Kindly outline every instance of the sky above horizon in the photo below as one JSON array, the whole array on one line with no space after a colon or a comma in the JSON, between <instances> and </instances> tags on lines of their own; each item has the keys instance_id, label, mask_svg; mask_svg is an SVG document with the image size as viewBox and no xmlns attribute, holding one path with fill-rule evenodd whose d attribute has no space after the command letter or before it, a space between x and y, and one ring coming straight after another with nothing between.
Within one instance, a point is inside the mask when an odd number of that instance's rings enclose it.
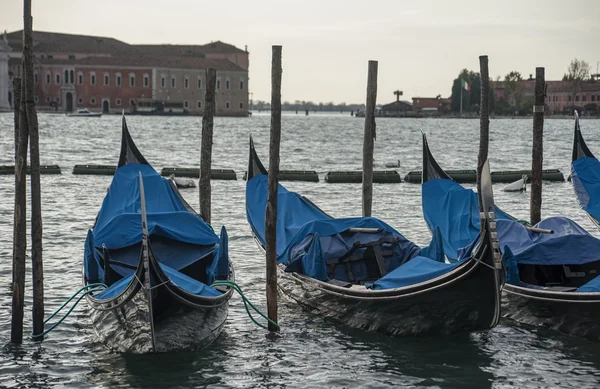
<instances>
[{"instance_id":1,"label":"sky above horizon","mask_svg":"<svg viewBox=\"0 0 600 389\"><path fill-rule=\"evenodd\" d=\"M361 103L365 102L368 60L378 60L378 105L396 100L392 92L398 89L405 93L401 98L449 96L452 82L463 68L479 71L479 55L489 55L490 78L502 77L514 69L527 78L539 66L546 67L546 80L560 79L574 57L587 61L595 74L600 58L600 0L575 0L569 4L559 0L506 0L502 2L481 0L423 0L416 2L397 0L374 0L366 3L350 0L305 1L285 4L280 0L230 1L226 3L191 0L156 1L152 0L61 0L57 2L33 0L33 30L112 37L133 44L204 44L218 39L243 49L247 45L250 56L250 75L249 88L254 100L270 101L271 45L283 45L282 99L286 101L303 100L316 102ZM15 31L23 28L22 1L0 0L0 30Z\"/></svg>"}]
</instances>

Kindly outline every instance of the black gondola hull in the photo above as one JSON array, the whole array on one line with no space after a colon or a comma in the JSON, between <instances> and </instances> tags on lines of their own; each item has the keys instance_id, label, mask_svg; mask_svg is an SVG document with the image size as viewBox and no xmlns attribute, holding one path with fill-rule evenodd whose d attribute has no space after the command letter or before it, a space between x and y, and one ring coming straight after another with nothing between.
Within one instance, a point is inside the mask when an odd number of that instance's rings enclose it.
<instances>
[{"instance_id":1,"label":"black gondola hull","mask_svg":"<svg viewBox=\"0 0 600 389\"><path fill-rule=\"evenodd\" d=\"M600 293L546 292L538 290L531 290L506 284L503 294L503 310L505 317L518 322L534 326L538 326L559 331L566 334L583 337L592 340L600 341Z\"/></svg>"},{"instance_id":2,"label":"black gondola hull","mask_svg":"<svg viewBox=\"0 0 600 389\"><path fill-rule=\"evenodd\" d=\"M100 342L112 350L119 352L141 354L145 353L198 350L211 344L222 332L228 313L228 302L233 292L229 288L221 297L203 299L198 298L193 301L186 301L174 296L167 286L162 286L152 290L153 317L150 317L148 294L143 288L138 288L128 296L112 301L105 301L88 298L93 328ZM157 300L164 307L169 307L158 312Z\"/></svg>"},{"instance_id":3,"label":"black gondola hull","mask_svg":"<svg viewBox=\"0 0 600 389\"><path fill-rule=\"evenodd\" d=\"M489 329L497 324L497 310L493 274L490 269L480 269L484 266L459 271L452 279L438 285L405 294L391 292L388 296L375 297L369 290L357 295L344 294L341 290L331 290L323 288L319 282L297 274L285 272L280 264L278 271L279 278L278 285L280 294L292 302L320 316L335 319L348 326L398 336L435 335L444 335L454 333ZM491 277L481 274L488 273Z\"/></svg>"}]
</instances>

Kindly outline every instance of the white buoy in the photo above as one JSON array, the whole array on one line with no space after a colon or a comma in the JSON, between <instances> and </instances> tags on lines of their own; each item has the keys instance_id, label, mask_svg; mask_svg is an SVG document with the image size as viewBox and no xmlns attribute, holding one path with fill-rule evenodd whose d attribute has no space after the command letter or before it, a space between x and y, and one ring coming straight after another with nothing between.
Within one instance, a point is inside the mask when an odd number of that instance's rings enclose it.
<instances>
[{"instance_id":1,"label":"white buoy","mask_svg":"<svg viewBox=\"0 0 600 389\"><path fill-rule=\"evenodd\" d=\"M523 175L520 179L516 181L505 186L502 190L502 191L509 192L513 192L526 191L526 189L527 175Z\"/></svg>"}]
</instances>

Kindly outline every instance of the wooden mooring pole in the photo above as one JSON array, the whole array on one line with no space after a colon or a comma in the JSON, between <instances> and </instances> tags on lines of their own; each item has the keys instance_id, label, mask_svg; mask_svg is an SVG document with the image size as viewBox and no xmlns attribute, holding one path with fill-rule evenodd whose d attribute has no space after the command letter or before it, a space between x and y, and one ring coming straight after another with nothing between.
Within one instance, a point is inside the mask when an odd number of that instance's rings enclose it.
<instances>
[{"instance_id":1,"label":"wooden mooring pole","mask_svg":"<svg viewBox=\"0 0 600 389\"><path fill-rule=\"evenodd\" d=\"M39 133L37 116L34 99L35 94L33 64L33 47L31 5L31 0L24 0L24 46L23 50L24 78L24 83L26 91L22 98L26 103L27 122L29 127L30 145L31 189L31 226L32 248L31 252L32 264L33 304L32 311L33 334L42 334L44 327L44 288L43 277L42 234L41 194L39 139ZM36 339L42 341L41 337Z\"/></svg>"},{"instance_id":2,"label":"wooden mooring pole","mask_svg":"<svg viewBox=\"0 0 600 389\"><path fill-rule=\"evenodd\" d=\"M15 160L15 164L16 162L18 149L19 135L19 119L21 99L21 78L15 77L13 80L13 98L14 120L14 134Z\"/></svg>"},{"instance_id":3,"label":"wooden mooring pole","mask_svg":"<svg viewBox=\"0 0 600 389\"><path fill-rule=\"evenodd\" d=\"M18 133L15 158L15 192L13 238L12 314L11 323L11 343L22 344L23 332L24 302L26 258L27 241L26 234L26 165L28 149L28 131L25 102L21 97L24 91L24 86L21 79L14 79L15 128Z\"/></svg>"},{"instance_id":4,"label":"wooden mooring pole","mask_svg":"<svg viewBox=\"0 0 600 389\"><path fill-rule=\"evenodd\" d=\"M545 68L541 67L536 67L536 80L534 96L533 138L532 153L532 167L531 182L530 205L530 223L534 225L541 221L542 189L543 142L543 133L545 98Z\"/></svg>"},{"instance_id":5,"label":"wooden mooring pole","mask_svg":"<svg viewBox=\"0 0 600 389\"><path fill-rule=\"evenodd\" d=\"M366 100L366 107L364 133L363 148L363 162L362 185L362 209L364 217L370 217L372 213L373 172L374 141L376 137L376 132L375 113L377 90L377 82L378 62L372 60L368 62L368 74Z\"/></svg>"},{"instance_id":6,"label":"wooden mooring pole","mask_svg":"<svg viewBox=\"0 0 600 389\"><path fill-rule=\"evenodd\" d=\"M200 164L199 194L200 208L200 214L203 220L207 223L211 224L211 167L213 139L213 122L215 107L216 68L209 68L206 72L206 86L204 111L202 121L201 159Z\"/></svg>"},{"instance_id":7,"label":"wooden mooring pole","mask_svg":"<svg viewBox=\"0 0 600 389\"><path fill-rule=\"evenodd\" d=\"M481 177L483 166L488 157L489 141L489 102L490 98L489 91L489 79L488 58L485 54L479 57L480 67L481 86L480 107L480 141L478 157L477 172L477 187L478 197L480 197L481 191ZM481 197L479 203L481 213L482 212L489 212L489 210L484 210L483 211Z\"/></svg>"},{"instance_id":8,"label":"wooden mooring pole","mask_svg":"<svg viewBox=\"0 0 600 389\"><path fill-rule=\"evenodd\" d=\"M266 283L267 305L268 316L273 322L277 323L277 267L276 236L278 196L278 181L280 154L281 122L281 90L282 68L282 46L272 46L272 85L271 108L270 146L269 159L268 184L268 199L266 209L265 231L266 239ZM269 331L277 331L278 327L269 322L268 327Z\"/></svg>"}]
</instances>

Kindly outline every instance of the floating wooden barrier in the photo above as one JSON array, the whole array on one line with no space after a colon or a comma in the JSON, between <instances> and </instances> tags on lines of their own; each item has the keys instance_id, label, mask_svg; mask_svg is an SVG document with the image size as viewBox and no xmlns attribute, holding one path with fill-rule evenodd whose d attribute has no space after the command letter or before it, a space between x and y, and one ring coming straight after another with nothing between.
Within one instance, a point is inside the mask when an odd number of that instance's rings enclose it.
<instances>
[{"instance_id":1,"label":"floating wooden barrier","mask_svg":"<svg viewBox=\"0 0 600 389\"><path fill-rule=\"evenodd\" d=\"M173 175L181 177L186 177L199 178L199 168L174 168L166 167L161 170L161 176L168 176ZM237 177L235 171L228 169L211 169L211 179L220 180L237 180Z\"/></svg>"},{"instance_id":2,"label":"floating wooden barrier","mask_svg":"<svg viewBox=\"0 0 600 389\"><path fill-rule=\"evenodd\" d=\"M531 178L531 170L519 170L517 171L499 171L491 173L492 182L504 183L508 183L513 182L519 179L524 175L527 175L529 181ZM556 169L547 169L542 171L542 181L564 182L565 180L563 173Z\"/></svg>"},{"instance_id":3,"label":"floating wooden barrier","mask_svg":"<svg viewBox=\"0 0 600 389\"><path fill-rule=\"evenodd\" d=\"M328 172L325 176L325 181L329 183L362 183L362 171L339 171L337 172ZM373 171L373 183L401 183L401 178L398 172L394 170L388 171Z\"/></svg>"},{"instance_id":4,"label":"floating wooden barrier","mask_svg":"<svg viewBox=\"0 0 600 389\"><path fill-rule=\"evenodd\" d=\"M319 177L317 171L299 170L279 170L278 181L296 181L315 182L319 182ZM247 172L244 172L243 176L243 180L246 180L247 176Z\"/></svg>"},{"instance_id":5,"label":"floating wooden barrier","mask_svg":"<svg viewBox=\"0 0 600 389\"><path fill-rule=\"evenodd\" d=\"M531 177L531 170L516 170L514 171L497 171L491 173L492 182L497 183L510 183L516 181L522 177L522 175L527 175L529 181ZM461 183L476 183L476 170L449 170L445 172L455 181ZM547 181L558 181L563 182L565 181L563 173L556 169L548 169L542 171L542 180ZM404 177L404 181L412 183L421 183L421 171L411 171Z\"/></svg>"},{"instance_id":6,"label":"floating wooden barrier","mask_svg":"<svg viewBox=\"0 0 600 389\"><path fill-rule=\"evenodd\" d=\"M476 183L476 170L446 170L445 172L455 181L459 183ZM404 182L416 183L420 184L422 181L422 171L410 171L404 178Z\"/></svg>"},{"instance_id":7,"label":"floating wooden barrier","mask_svg":"<svg viewBox=\"0 0 600 389\"><path fill-rule=\"evenodd\" d=\"M114 175L117 166L111 165L97 165L83 164L81 165L75 165L73 169L72 173L78 175Z\"/></svg>"},{"instance_id":8,"label":"floating wooden barrier","mask_svg":"<svg viewBox=\"0 0 600 389\"><path fill-rule=\"evenodd\" d=\"M61 174L61 168L57 165L40 165L40 174ZM14 165L5 165L0 167L0 175L9 175L14 174ZM26 166L26 174L30 174L30 166Z\"/></svg>"}]
</instances>

